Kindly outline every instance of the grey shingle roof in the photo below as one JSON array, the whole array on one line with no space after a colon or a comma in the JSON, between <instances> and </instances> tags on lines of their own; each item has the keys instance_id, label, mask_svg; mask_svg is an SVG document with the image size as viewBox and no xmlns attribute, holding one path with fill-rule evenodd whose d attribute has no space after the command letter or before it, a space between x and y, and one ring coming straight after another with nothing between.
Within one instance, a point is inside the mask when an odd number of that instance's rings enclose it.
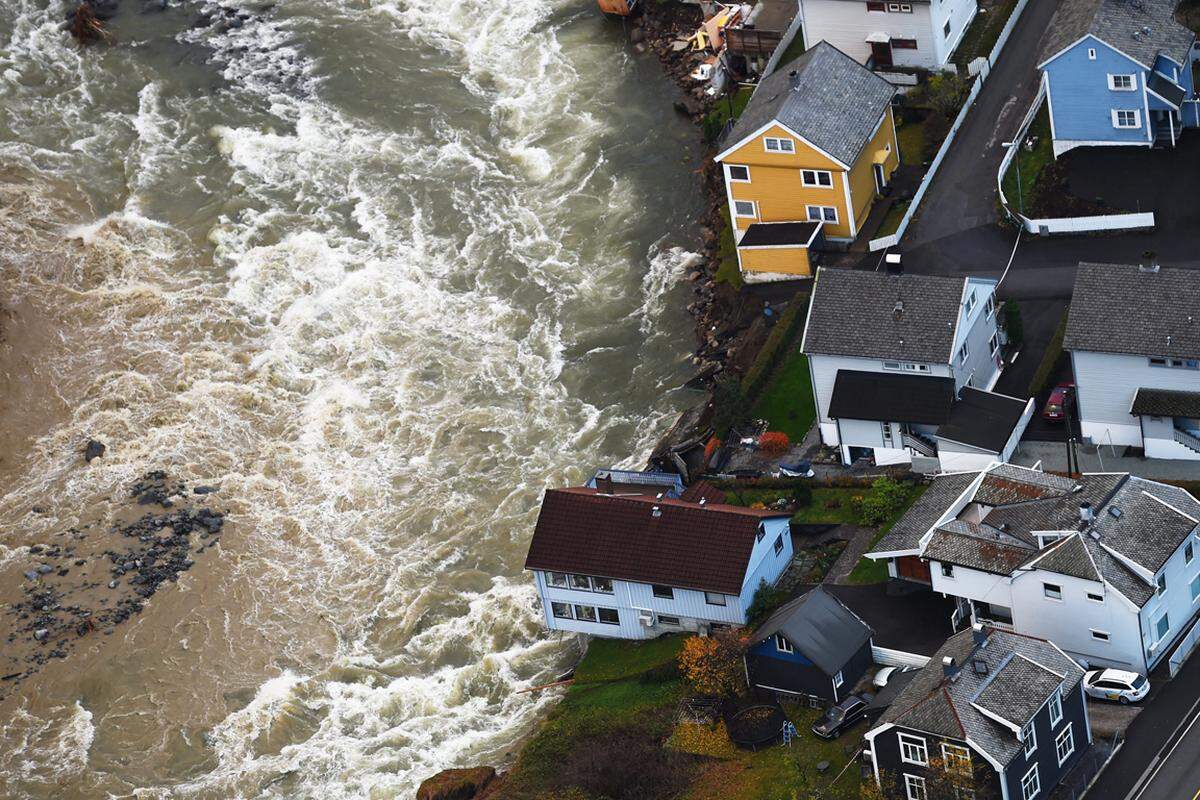
<instances>
[{"instance_id":1,"label":"grey shingle roof","mask_svg":"<svg viewBox=\"0 0 1200 800\"><path fill-rule=\"evenodd\" d=\"M1158 272L1141 271L1137 266L1081 263L1077 271L1064 347L1069 350L1196 358L1200 356L1200 315L1194 300L1200 292L1200 272L1180 269L1160 268Z\"/></svg>"},{"instance_id":2,"label":"grey shingle roof","mask_svg":"<svg viewBox=\"0 0 1200 800\"><path fill-rule=\"evenodd\" d=\"M1028 402L994 392L987 391L968 386L961 390L958 400L952 407L948 420L939 426L936 433L937 437L972 446L999 454L1004 448L1021 418Z\"/></svg>"},{"instance_id":3,"label":"grey shingle roof","mask_svg":"<svg viewBox=\"0 0 1200 800\"><path fill-rule=\"evenodd\" d=\"M1183 490L1139 478L1130 478L1113 497L1108 507L1116 507L1122 511L1119 519L1108 513L1098 513L1094 529L1101 534L1099 542L1151 572L1156 572L1196 527L1196 522L1172 509L1166 503L1184 513L1195 516L1194 500ZM1191 507L1180 508L1175 504L1183 502Z\"/></svg>"},{"instance_id":4,"label":"grey shingle roof","mask_svg":"<svg viewBox=\"0 0 1200 800\"><path fill-rule=\"evenodd\" d=\"M1087 548L1094 562L1109 585L1139 607L1144 606L1154 595L1156 589L1123 563L1102 547L1098 541L1087 536L1080 538Z\"/></svg>"},{"instance_id":5,"label":"grey shingle roof","mask_svg":"<svg viewBox=\"0 0 1200 800\"><path fill-rule=\"evenodd\" d=\"M1193 33L1174 19L1176 0L1063 0L1051 22L1038 62L1044 62L1089 33L1152 69L1157 54L1163 54L1182 64L1186 63L1187 52L1194 38Z\"/></svg>"},{"instance_id":6,"label":"grey shingle roof","mask_svg":"<svg viewBox=\"0 0 1200 800\"><path fill-rule=\"evenodd\" d=\"M1142 387L1137 390L1130 412L1135 415L1200 417L1200 392L1158 389Z\"/></svg>"},{"instance_id":7,"label":"grey shingle roof","mask_svg":"<svg viewBox=\"0 0 1200 800\"><path fill-rule=\"evenodd\" d=\"M788 64L783 64L760 82L728 140L731 144L738 142L774 120L784 125L820 149L847 165L852 165L870 138L895 92L895 87L823 40Z\"/></svg>"},{"instance_id":8,"label":"grey shingle roof","mask_svg":"<svg viewBox=\"0 0 1200 800\"><path fill-rule=\"evenodd\" d=\"M1088 549L1079 534L1075 533L1046 548L1030 561L1027 566L1087 580L1099 581L1101 576L1089 553Z\"/></svg>"},{"instance_id":9,"label":"grey shingle roof","mask_svg":"<svg viewBox=\"0 0 1200 800\"><path fill-rule=\"evenodd\" d=\"M783 605L754 631L753 640L757 642L780 633L797 649L830 676L835 675L872 637L872 629L840 601L824 590L820 585L805 594Z\"/></svg>"},{"instance_id":10,"label":"grey shingle roof","mask_svg":"<svg viewBox=\"0 0 1200 800\"><path fill-rule=\"evenodd\" d=\"M947 509L952 502L966 490L979 473L975 472L945 474L934 478L926 490L873 548L874 552L892 552L917 549L921 538Z\"/></svg>"},{"instance_id":11,"label":"grey shingle roof","mask_svg":"<svg viewBox=\"0 0 1200 800\"><path fill-rule=\"evenodd\" d=\"M923 275L892 275L886 273L820 268L815 281L802 348L805 353L941 363L951 362L955 330L966 279Z\"/></svg>"},{"instance_id":12,"label":"grey shingle roof","mask_svg":"<svg viewBox=\"0 0 1200 800\"><path fill-rule=\"evenodd\" d=\"M992 675L980 689L974 701L975 705L1019 728L1025 725L1062 684L1064 676L1056 673L1016 652Z\"/></svg>"},{"instance_id":13,"label":"grey shingle roof","mask_svg":"<svg viewBox=\"0 0 1200 800\"><path fill-rule=\"evenodd\" d=\"M1019 656L1064 677L1061 681L1065 694L1074 691L1084 673L1082 668L1045 640L1008 632L988 629L986 647L976 647L971 629L951 636L881 717L880 724L889 723L927 733L963 740L967 738L1001 764L1006 766L1023 748L1012 731L979 711L971 703L1003 674L1004 668ZM1027 709L1041 693L1035 712L1058 685L1059 680L1043 694L1050 682L1038 677L1035 691L1027 692L1019 686L1007 699L999 689L987 698L1004 719L1026 717L1013 723L1019 728L1033 715ZM944 678L942 662L947 655L963 668L954 681ZM977 674L971 663L978 659L987 665L987 675ZM1011 675L1018 678L1017 669L1026 670L1025 664L1019 664Z\"/></svg>"},{"instance_id":14,"label":"grey shingle roof","mask_svg":"<svg viewBox=\"0 0 1200 800\"><path fill-rule=\"evenodd\" d=\"M1002 575L1008 575L1037 552L1033 547L990 526L970 524L954 520L935 530L922 553L922 557L938 561Z\"/></svg>"}]
</instances>

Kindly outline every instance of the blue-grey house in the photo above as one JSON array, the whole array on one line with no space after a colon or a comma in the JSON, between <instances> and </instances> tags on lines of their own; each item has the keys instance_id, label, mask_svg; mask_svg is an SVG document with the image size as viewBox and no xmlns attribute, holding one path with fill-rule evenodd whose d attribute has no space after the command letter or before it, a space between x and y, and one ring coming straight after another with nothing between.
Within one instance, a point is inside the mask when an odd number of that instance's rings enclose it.
<instances>
[{"instance_id":1,"label":"blue-grey house","mask_svg":"<svg viewBox=\"0 0 1200 800\"><path fill-rule=\"evenodd\" d=\"M1039 65L1050 116L1055 156L1079 146L1174 146L1185 128L1200 126L1200 103L1196 95L1192 65L1196 57L1194 33L1174 19L1175 0L1065 0L1056 13L1046 37Z\"/></svg>"}]
</instances>

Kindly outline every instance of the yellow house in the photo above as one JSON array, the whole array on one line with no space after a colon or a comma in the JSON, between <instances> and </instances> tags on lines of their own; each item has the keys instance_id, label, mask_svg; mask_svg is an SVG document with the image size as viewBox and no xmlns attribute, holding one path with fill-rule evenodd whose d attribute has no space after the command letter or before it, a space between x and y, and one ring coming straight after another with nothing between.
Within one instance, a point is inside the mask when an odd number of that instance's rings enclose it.
<instances>
[{"instance_id":1,"label":"yellow house","mask_svg":"<svg viewBox=\"0 0 1200 800\"><path fill-rule=\"evenodd\" d=\"M746 280L766 280L812 275L808 252L822 241L851 242L856 238L874 202L888 184L900 161L891 104L895 88L824 40L788 64L781 66L762 80L727 141L731 142L716 158L723 166L727 195L738 244L739 264ZM765 223L815 223L810 225L766 229ZM772 242L743 246L743 242Z\"/></svg>"}]
</instances>

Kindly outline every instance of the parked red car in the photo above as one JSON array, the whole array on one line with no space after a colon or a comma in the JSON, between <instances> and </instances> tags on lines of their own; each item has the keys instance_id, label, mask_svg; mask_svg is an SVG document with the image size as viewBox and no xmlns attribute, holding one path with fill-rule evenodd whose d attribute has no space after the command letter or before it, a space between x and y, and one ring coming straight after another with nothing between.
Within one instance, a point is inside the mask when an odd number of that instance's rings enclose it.
<instances>
[{"instance_id":1,"label":"parked red car","mask_svg":"<svg viewBox=\"0 0 1200 800\"><path fill-rule=\"evenodd\" d=\"M1048 421L1062 421L1065 417L1065 409L1068 403L1072 403L1074 399L1075 385L1068 382L1057 385L1052 391L1043 410L1042 415Z\"/></svg>"}]
</instances>

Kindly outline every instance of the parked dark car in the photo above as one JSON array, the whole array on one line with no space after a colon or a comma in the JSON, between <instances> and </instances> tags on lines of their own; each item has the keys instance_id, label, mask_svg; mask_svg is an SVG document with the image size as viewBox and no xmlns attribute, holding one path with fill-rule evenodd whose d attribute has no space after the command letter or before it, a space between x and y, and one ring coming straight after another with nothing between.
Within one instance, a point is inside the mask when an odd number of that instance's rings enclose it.
<instances>
[{"instance_id":1,"label":"parked dark car","mask_svg":"<svg viewBox=\"0 0 1200 800\"><path fill-rule=\"evenodd\" d=\"M830 708L826 712L812 727L813 733L819 737L827 739L833 739L865 717L869 700L860 695L851 695Z\"/></svg>"},{"instance_id":2,"label":"parked dark car","mask_svg":"<svg viewBox=\"0 0 1200 800\"><path fill-rule=\"evenodd\" d=\"M1061 383L1053 389L1041 414L1048 421L1062 421L1065 417L1068 405L1074 401L1075 385L1071 383Z\"/></svg>"}]
</instances>

